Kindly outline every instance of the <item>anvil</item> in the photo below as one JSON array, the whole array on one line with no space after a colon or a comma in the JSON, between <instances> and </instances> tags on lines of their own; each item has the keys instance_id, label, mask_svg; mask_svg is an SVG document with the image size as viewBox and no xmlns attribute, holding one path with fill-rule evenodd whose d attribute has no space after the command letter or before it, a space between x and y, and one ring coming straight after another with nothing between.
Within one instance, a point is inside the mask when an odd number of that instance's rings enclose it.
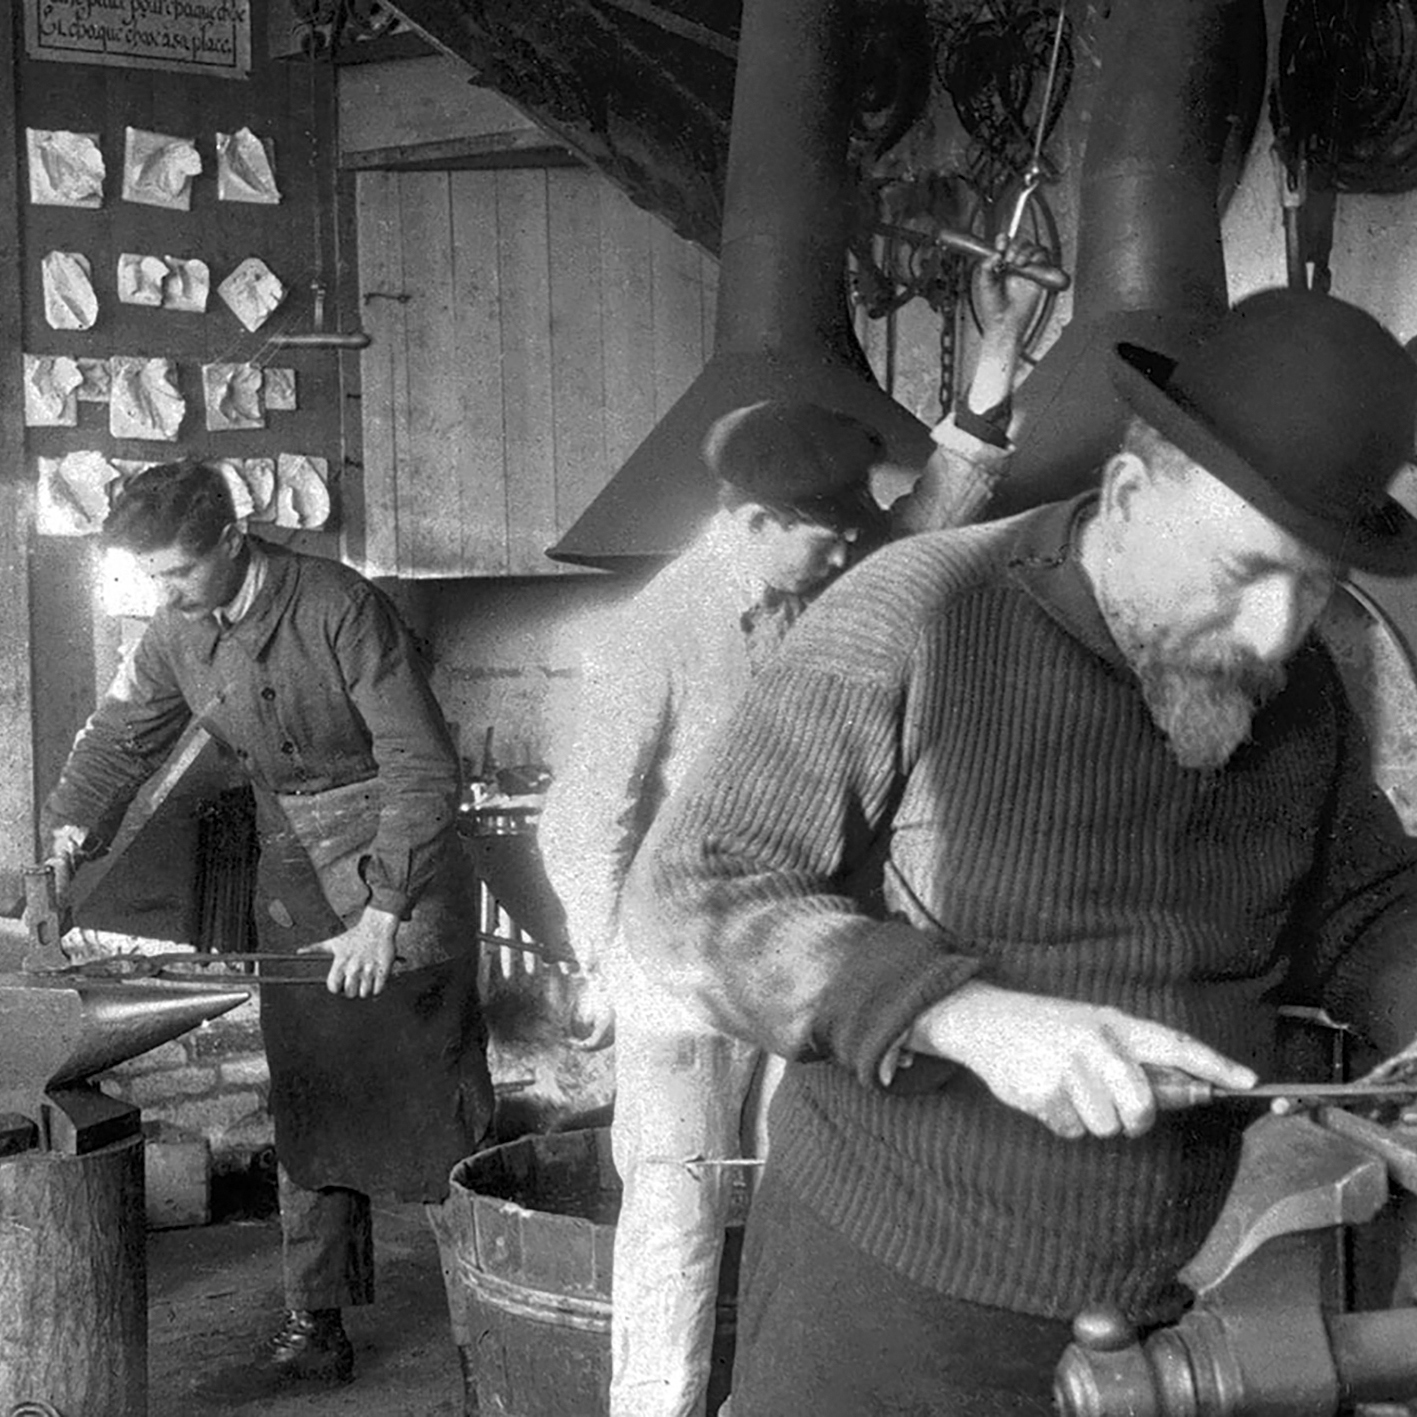
<instances>
[{"instance_id":1,"label":"anvil","mask_svg":"<svg viewBox=\"0 0 1417 1417\"><path fill-rule=\"evenodd\" d=\"M250 997L249 991L161 981L94 980L49 972L68 964L59 944L61 924L49 867L27 871L25 920L0 919L0 1155L33 1147L75 1154L91 1151L139 1130L139 1109L103 1093L88 1079L237 1006Z\"/></svg>"}]
</instances>

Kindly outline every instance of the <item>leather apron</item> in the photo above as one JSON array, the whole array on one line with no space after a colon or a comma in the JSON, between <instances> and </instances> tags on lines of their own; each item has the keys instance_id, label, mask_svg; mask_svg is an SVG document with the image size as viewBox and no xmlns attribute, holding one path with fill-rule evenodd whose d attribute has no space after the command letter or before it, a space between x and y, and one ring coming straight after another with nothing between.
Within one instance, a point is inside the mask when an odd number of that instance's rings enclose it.
<instances>
[{"instance_id":1,"label":"leather apron","mask_svg":"<svg viewBox=\"0 0 1417 1417\"><path fill-rule=\"evenodd\" d=\"M493 1092L486 1060L486 1033L477 993L476 915L469 875L454 834L446 839L447 859L396 934L397 963L384 990L373 998L349 999L315 983L262 987L260 998L277 1153L288 1173L305 1188L340 1186L399 1201L439 1201L447 1195L450 1169L482 1144L492 1117ZM359 868L377 827L379 786L374 780L308 795L278 795L256 788L260 850L254 906L259 951L285 953L333 937L356 921L370 895ZM321 953L305 964L279 966L278 973L307 972L322 981L331 961Z\"/></svg>"}]
</instances>

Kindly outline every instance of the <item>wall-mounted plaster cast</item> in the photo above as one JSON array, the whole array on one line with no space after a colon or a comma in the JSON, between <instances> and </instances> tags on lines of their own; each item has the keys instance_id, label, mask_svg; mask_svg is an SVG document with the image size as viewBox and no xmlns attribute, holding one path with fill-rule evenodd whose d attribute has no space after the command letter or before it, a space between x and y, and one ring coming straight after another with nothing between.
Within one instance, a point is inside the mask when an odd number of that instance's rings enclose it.
<instances>
[{"instance_id":1,"label":"wall-mounted plaster cast","mask_svg":"<svg viewBox=\"0 0 1417 1417\"><path fill-rule=\"evenodd\" d=\"M224 431L261 428L266 425L261 398L262 372L258 366L248 363L213 363L202 365L202 374L207 426L208 431Z\"/></svg>"},{"instance_id":2,"label":"wall-mounted plaster cast","mask_svg":"<svg viewBox=\"0 0 1417 1417\"><path fill-rule=\"evenodd\" d=\"M269 145L248 128L244 127L233 134L217 133L216 142L218 169L218 199L224 201L266 204L277 204L281 199L274 174Z\"/></svg>"},{"instance_id":3,"label":"wall-mounted plaster cast","mask_svg":"<svg viewBox=\"0 0 1417 1417\"><path fill-rule=\"evenodd\" d=\"M285 297L285 286L259 257L250 257L243 261L218 287L218 293L247 330L253 332L261 327Z\"/></svg>"},{"instance_id":4,"label":"wall-mounted plaster cast","mask_svg":"<svg viewBox=\"0 0 1417 1417\"><path fill-rule=\"evenodd\" d=\"M64 330L88 330L95 324L98 311L98 301L92 282L92 267L87 257L80 253L52 251L44 256L41 262L45 316L50 328Z\"/></svg>"},{"instance_id":5,"label":"wall-mounted plaster cast","mask_svg":"<svg viewBox=\"0 0 1417 1417\"><path fill-rule=\"evenodd\" d=\"M151 359L116 355L111 361L112 383L109 402L110 432L113 437L169 441L175 441L185 412L185 401L177 388L173 361L162 358Z\"/></svg>"},{"instance_id":6,"label":"wall-mounted plaster cast","mask_svg":"<svg viewBox=\"0 0 1417 1417\"><path fill-rule=\"evenodd\" d=\"M98 532L109 510L109 487L120 475L118 470L96 449L69 452L59 458L40 456L37 461L39 474L36 496L36 530L43 535L90 535Z\"/></svg>"},{"instance_id":7,"label":"wall-mounted plaster cast","mask_svg":"<svg viewBox=\"0 0 1417 1417\"><path fill-rule=\"evenodd\" d=\"M98 142L98 135L58 130L26 129L30 200L32 204L69 206L93 209L101 207L106 167Z\"/></svg>"},{"instance_id":8,"label":"wall-mounted plaster cast","mask_svg":"<svg viewBox=\"0 0 1417 1417\"><path fill-rule=\"evenodd\" d=\"M36 355L24 354L24 405L26 427L77 427L77 400L75 392L83 380L75 360L66 356Z\"/></svg>"},{"instance_id":9,"label":"wall-mounted plaster cast","mask_svg":"<svg viewBox=\"0 0 1417 1417\"><path fill-rule=\"evenodd\" d=\"M190 210L192 178L203 170L202 160L192 139L127 127L125 134L122 196L125 201L184 211Z\"/></svg>"}]
</instances>

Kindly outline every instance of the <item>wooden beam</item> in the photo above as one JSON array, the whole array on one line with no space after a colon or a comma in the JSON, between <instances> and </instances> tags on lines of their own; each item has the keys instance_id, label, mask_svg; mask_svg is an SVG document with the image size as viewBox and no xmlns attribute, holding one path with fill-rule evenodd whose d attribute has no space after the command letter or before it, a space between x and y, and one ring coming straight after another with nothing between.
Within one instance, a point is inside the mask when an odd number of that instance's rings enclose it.
<instances>
[{"instance_id":1,"label":"wooden beam","mask_svg":"<svg viewBox=\"0 0 1417 1417\"><path fill-rule=\"evenodd\" d=\"M666 31L715 51L736 62L738 47L735 41L708 27L685 19L659 5L643 0L601 0L606 3L658 26Z\"/></svg>"},{"instance_id":2,"label":"wooden beam","mask_svg":"<svg viewBox=\"0 0 1417 1417\"><path fill-rule=\"evenodd\" d=\"M585 0L387 0L391 8L440 50L468 66L478 83L498 93L645 208L662 217L675 232L713 254L718 251L735 65L718 44L706 45L672 32L662 22L647 30L646 22L665 20L663 8L642 0L604 6ZM625 18L635 6L637 23Z\"/></svg>"},{"instance_id":3,"label":"wooden beam","mask_svg":"<svg viewBox=\"0 0 1417 1417\"><path fill-rule=\"evenodd\" d=\"M577 167L585 165L579 157L568 149L548 142L547 135L538 128L530 131L489 135L347 153L341 156L340 167L347 171L392 170L396 171L433 170L471 170L510 167Z\"/></svg>"},{"instance_id":4,"label":"wooden beam","mask_svg":"<svg viewBox=\"0 0 1417 1417\"><path fill-rule=\"evenodd\" d=\"M19 144L23 133L18 114L16 29L23 6L6 6L0 21L0 252L10 253L0 264L0 408L7 412L0 420L0 901L15 898L22 892L21 868L35 859L34 711L30 654L31 636L28 550L32 513L22 417L22 285L21 216L24 201L20 188Z\"/></svg>"}]
</instances>

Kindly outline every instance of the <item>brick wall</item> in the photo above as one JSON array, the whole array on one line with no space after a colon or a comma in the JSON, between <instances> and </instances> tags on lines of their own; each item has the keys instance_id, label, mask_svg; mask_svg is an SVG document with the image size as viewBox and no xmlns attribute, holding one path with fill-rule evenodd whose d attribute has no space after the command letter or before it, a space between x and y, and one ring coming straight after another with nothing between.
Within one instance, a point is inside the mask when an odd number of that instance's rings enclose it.
<instances>
[{"instance_id":1,"label":"brick wall","mask_svg":"<svg viewBox=\"0 0 1417 1417\"><path fill-rule=\"evenodd\" d=\"M125 1063L96 1079L105 1091L141 1108L145 1122L162 1124L163 1134L175 1138L204 1138L209 1144L214 1171L246 1169L260 1152L274 1143L268 1109L268 1072L261 1041L255 998L230 1012Z\"/></svg>"}]
</instances>

